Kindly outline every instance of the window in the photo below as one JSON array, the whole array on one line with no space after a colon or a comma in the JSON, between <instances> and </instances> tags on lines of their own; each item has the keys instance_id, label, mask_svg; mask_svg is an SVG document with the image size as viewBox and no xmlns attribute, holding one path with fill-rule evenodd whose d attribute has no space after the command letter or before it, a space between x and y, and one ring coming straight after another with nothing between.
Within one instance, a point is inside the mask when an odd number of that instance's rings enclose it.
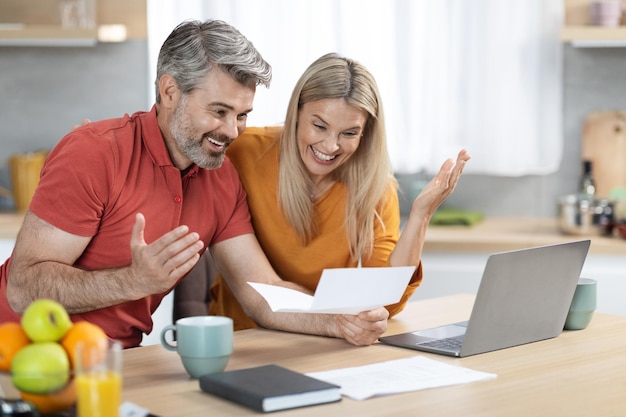
<instances>
[{"instance_id":1,"label":"window","mask_svg":"<svg viewBox=\"0 0 626 417\"><path fill-rule=\"evenodd\" d=\"M307 66L320 55L333 51L357 60L366 65L376 78L383 97L390 151L395 171L410 174L422 170L435 174L446 158L455 156L459 149L466 147L474 157L464 172L493 175L514 176L555 172L559 168L562 151L562 117L561 46L558 35L562 20L562 0L529 0L514 2L495 0L264 0L260 1L246 0L149 0L149 35L152 85L159 47L174 26L186 19L218 18L232 24L251 40L273 67L274 76L271 89L259 88L248 126L276 124L282 121L293 85Z\"/></svg>"}]
</instances>

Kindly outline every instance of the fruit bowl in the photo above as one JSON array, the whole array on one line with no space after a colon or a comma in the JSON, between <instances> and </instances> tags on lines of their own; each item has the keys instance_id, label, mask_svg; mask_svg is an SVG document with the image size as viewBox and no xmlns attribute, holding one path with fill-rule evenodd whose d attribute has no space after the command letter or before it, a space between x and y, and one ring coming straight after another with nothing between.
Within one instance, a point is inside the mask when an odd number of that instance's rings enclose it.
<instances>
[{"instance_id":1,"label":"fruit bowl","mask_svg":"<svg viewBox=\"0 0 626 417\"><path fill-rule=\"evenodd\" d=\"M22 400L33 403L39 413L34 415L56 416L73 415L72 408L76 402L77 395L74 380L74 368L87 369L100 360L108 346L109 340L105 332L98 325L85 321L72 322L68 313L60 303L49 299L38 299L29 304L23 313L20 322L0 322L0 399L13 400ZM8 404L8 407L28 405L20 402Z\"/></svg>"},{"instance_id":2,"label":"fruit bowl","mask_svg":"<svg viewBox=\"0 0 626 417\"><path fill-rule=\"evenodd\" d=\"M33 404L42 416L70 416L70 412L76 401L76 394L72 375L66 375L68 382L60 388L50 392L37 394L21 391L14 386L10 372L0 372L0 398L11 399L21 399L29 402ZM47 379L53 380L59 378L58 374L44 375ZM31 380L35 381L41 379L42 375L34 375ZM29 378L22 375L21 377L28 382Z\"/></svg>"}]
</instances>

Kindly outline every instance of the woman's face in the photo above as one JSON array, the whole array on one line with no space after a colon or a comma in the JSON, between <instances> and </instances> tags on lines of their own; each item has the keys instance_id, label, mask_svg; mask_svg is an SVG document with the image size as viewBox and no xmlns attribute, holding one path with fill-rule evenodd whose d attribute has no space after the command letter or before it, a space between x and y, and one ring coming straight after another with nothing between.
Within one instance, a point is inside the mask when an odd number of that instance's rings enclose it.
<instances>
[{"instance_id":1,"label":"woman's face","mask_svg":"<svg viewBox=\"0 0 626 417\"><path fill-rule=\"evenodd\" d=\"M316 184L348 160L357 149L367 121L367 113L362 110L348 104L342 98L336 99L324 99L307 103L299 110L296 134L300 155L311 177Z\"/></svg>"}]
</instances>

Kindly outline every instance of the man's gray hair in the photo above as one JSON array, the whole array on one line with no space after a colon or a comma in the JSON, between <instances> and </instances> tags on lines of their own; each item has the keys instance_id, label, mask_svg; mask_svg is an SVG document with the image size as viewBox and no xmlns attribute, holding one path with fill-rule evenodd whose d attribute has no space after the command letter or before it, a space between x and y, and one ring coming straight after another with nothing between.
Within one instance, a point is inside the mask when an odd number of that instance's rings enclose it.
<instances>
[{"instance_id":1,"label":"man's gray hair","mask_svg":"<svg viewBox=\"0 0 626 417\"><path fill-rule=\"evenodd\" d=\"M161 77L165 74L170 74L176 81L182 93L186 94L196 88L198 81L217 65L243 86L262 85L269 87L271 81L272 71L271 67L263 58L250 41L231 25L219 20L208 20L204 22L196 21L186 21L177 26L163 43L158 57L156 82L156 102L160 103L161 99L158 84Z\"/></svg>"}]
</instances>

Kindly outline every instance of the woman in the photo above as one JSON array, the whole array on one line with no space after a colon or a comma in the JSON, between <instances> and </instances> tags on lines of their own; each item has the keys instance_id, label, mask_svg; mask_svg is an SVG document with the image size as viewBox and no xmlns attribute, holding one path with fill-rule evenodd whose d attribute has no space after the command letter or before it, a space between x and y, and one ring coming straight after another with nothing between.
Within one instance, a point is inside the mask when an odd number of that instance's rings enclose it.
<instances>
[{"instance_id":1,"label":"woman","mask_svg":"<svg viewBox=\"0 0 626 417\"><path fill-rule=\"evenodd\" d=\"M329 53L315 61L303 74L294 87L283 127L249 128L230 147L227 154L237 168L248 197L248 202L257 238L273 267L282 279L296 283L314 292L323 269L358 266L371 267L416 265L416 270L402 298L397 304L386 306L391 317L402 310L422 280L421 257L425 233L431 217L437 208L453 190L470 155L463 149L455 161L447 160L439 172L413 203L411 212L400 237L400 217L397 189L387 149L382 101L374 79L367 69L355 61ZM247 316L222 278L218 274L211 287L210 313L232 317L237 330L256 326ZM186 314L176 309L195 300L203 301L207 279L203 267L199 266L180 283L175 296L175 318Z\"/></svg>"}]
</instances>

